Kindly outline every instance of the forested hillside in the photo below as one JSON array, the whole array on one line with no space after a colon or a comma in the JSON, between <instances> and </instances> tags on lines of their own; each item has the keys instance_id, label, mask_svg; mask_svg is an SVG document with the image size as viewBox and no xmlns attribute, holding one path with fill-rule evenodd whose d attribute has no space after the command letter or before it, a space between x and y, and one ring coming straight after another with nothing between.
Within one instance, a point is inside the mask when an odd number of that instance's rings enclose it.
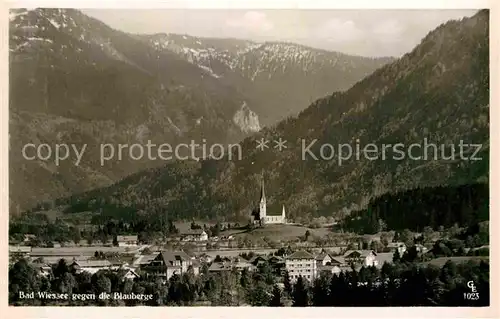
<instances>
[{"instance_id":1,"label":"forested hillside","mask_svg":"<svg viewBox=\"0 0 500 319\"><path fill-rule=\"evenodd\" d=\"M417 232L423 230L425 226L436 230L441 226L448 228L456 224L461 227L466 227L489 219L489 188L487 184L472 184L455 187L447 186L415 189L393 194L387 194L375 199L368 205L367 209L356 212L346 218L341 227L347 231L354 231L360 233L375 233L383 230L383 228L399 231L409 229Z\"/></svg>"}]
</instances>

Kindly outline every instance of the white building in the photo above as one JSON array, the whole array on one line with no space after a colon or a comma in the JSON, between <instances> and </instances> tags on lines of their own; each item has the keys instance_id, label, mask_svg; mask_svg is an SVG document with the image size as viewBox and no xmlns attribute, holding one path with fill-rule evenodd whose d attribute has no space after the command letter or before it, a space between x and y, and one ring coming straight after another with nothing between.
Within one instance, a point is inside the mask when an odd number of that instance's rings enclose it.
<instances>
[{"instance_id":1,"label":"white building","mask_svg":"<svg viewBox=\"0 0 500 319\"><path fill-rule=\"evenodd\" d=\"M378 255L372 250L348 250L344 255L344 259L347 264L361 264L368 267L369 266L376 266L378 265L378 261L376 257Z\"/></svg>"},{"instance_id":2,"label":"white building","mask_svg":"<svg viewBox=\"0 0 500 319\"><path fill-rule=\"evenodd\" d=\"M313 255L305 251L298 251L290 255L285 258L285 267L289 275L292 282L296 281L299 276L300 276L309 281L313 281L318 274L316 261Z\"/></svg>"},{"instance_id":3,"label":"white building","mask_svg":"<svg viewBox=\"0 0 500 319\"><path fill-rule=\"evenodd\" d=\"M320 254L315 257L316 262L318 266L324 266L328 265L332 262L332 258L331 257L329 254L325 252L321 252Z\"/></svg>"},{"instance_id":4,"label":"white building","mask_svg":"<svg viewBox=\"0 0 500 319\"><path fill-rule=\"evenodd\" d=\"M182 234L181 233L181 237L182 241L207 241L208 239L208 234L202 229L193 229L195 230L190 230Z\"/></svg>"},{"instance_id":5,"label":"white building","mask_svg":"<svg viewBox=\"0 0 500 319\"><path fill-rule=\"evenodd\" d=\"M264 183L264 179L262 177L261 190L261 195L259 204L259 208L257 213L254 217L254 223L260 223L261 225L272 224L286 224L286 214L284 204L282 207L282 211L280 215L267 215L267 204L266 200Z\"/></svg>"},{"instance_id":6,"label":"white building","mask_svg":"<svg viewBox=\"0 0 500 319\"><path fill-rule=\"evenodd\" d=\"M32 251L32 247L28 246L15 246L11 245L10 247L9 245L9 253L12 257L12 255L16 255L22 257L29 257Z\"/></svg>"},{"instance_id":7,"label":"white building","mask_svg":"<svg viewBox=\"0 0 500 319\"><path fill-rule=\"evenodd\" d=\"M132 280L132 281L140 277L133 269L125 268L121 268L117 270L116 271L116 272L118 276L121 280Z\"/></svg>"},{"instance_id":8,"label":"white building","mask_svg":"<svg viewBox=\"0 0 500 319\"><path fill-rule=\"evenodd\" d=\"M194 275L198 275L200 268L198 262L190 257L183 251L175 252L167 251L163 251L158 254L156 258L151 261L147 266L142 268L150 275L162 277L166 280L170 279L174 274L181 275L186 272L191 268L192 268Z\"/></svg>"},{"instance_id":9,"label":"white building","mask_svg":"<svg viewBox=\"0 0 500 319\"><path fill-rule=\"evenodd\" d=\"M83 272L87 272L91 274L97 273L98 271L103 270L111 270L112 264L107 260L81 260L77 261L74 261L71 265L75 270L78 273Z\"/></svg>"},{"instance_id":10,"label":"white building","mask_svg":"<svg viewBox=\"0 0 500 319\"><path fill-rule=\"evenodd\" d=\"M429 249L421 244L416 244L415 246L418 253L425 254ZM403 256L402 252L401 254L400 252L400 256Z\"/></svg>"},{"instance_id":11,"label":"white building","mask_svg":"<svg viewBox=\"0 0 500 319\"><path fill-rule=\"evenodd\" d=\"M395 251L399 251L398 252L401 257L406 252L407 248L405 244L406 243L400 242L390 242L387 247L391 250L390 251L394 253Z\"/></svg>"},{"instance_id":12,"label":"white building","mask_svg":"<svg viewBox=\"0 0 500 319\"><path fill-rule=\"evenodd\" d=\"M138 236L136 235L131 235L127 236L117 236L117 240L119 248L120 247L124 247L137 246L138 244Z\"/></svg>"}]
</instances>

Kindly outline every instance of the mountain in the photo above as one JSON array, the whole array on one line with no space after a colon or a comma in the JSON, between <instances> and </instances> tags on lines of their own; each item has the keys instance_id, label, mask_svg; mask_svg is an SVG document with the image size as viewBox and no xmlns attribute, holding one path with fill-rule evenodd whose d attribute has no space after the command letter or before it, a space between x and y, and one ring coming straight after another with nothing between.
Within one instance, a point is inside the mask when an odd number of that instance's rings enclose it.
<instances>
[{"instance_id":1,"label":"mountain","mask_svg":"<svg viewBox=\"0 0 500 319\"><path fill-rule=\"evenodd\" d=\"M148 139L156 143L182 143L193 139L214 142L236 142L247 134L260 129L260 124L251 107L237 91L210 77L203 77L203 70L168 52L158 52L146 44L125 33L114 30L100 22L72 9L11 10L10 29L10 107L10 183L12 204L25 205L56 196L61 196L109 184L135 171L156 165L150 161L137 161L124 159L103 167L99 164L99 144L138 143L145 144ZM61 143L82 147L88 143L86 155L78 166L65 162L58 166L52 161L26 161L20 151L26 143L55 145Z\"/></svg>"},{"instance_id":2,"label":"mountain","mask_svg":"<svg viewBox=\"0 0 500 319\"><path fill-rule=\"evenodd\" d=\"M272 127L266 128L241 143L243 158L239 160L211 160L195 162L184 161L132 175L109 187L59 200L57 205L66 205L66 212L94 211L102 214L119 215L125 210L145 214L166 214L172 218L193 218L246 219L257 203L261 174L264 170L269 214L280 212L283 203L290 218L305 218L322 215L343 217L351 212L363 209L372 199L385 194L417 188L489 182L489 12L482 10L472 17L445 23L424 37L416 48L396 61L381 68L349 89L318 100L297 116L289 118ZM339 163L337 155L330 158L330 145L349 143L355 151L357 144L362 149L372 142L379 147L373 152L373 145L366 149L369 153ZM454 158L435 157L432 146L410 152L412 144L423 144L426 138L428 143L446 151L445 156L449 157L452 145L457 146ZM287 139L287 148L280 152L273 148L273 140ZM263 151L256 149L256 142L262 138L270 140L270 148ZM467 148L459 154L460 143L482 145L476 154L477 147ZM390 144L400 146L381 149ZM426 154L428 158L417 158Z\"/></svg>"},{"instance_id":3,"label":"mountain","mask_svg":"<svg viewBox=\"0 0 500 319\"><path fill-rule=\"evenodd\" d=\"M155 34L142 37L160 52L172 52L205 70L207 75L234 86L251 101L263 125L270 125L288 116L297 114L318 98L350 88L354 84L380 67L394 60L393 58L370 58L348 55L337 52L326 51L292 43L276 42L257 43L252 41L233 39L204 38L175 34Z\"/></svg>"},{"instance_id":4,"label":"mountain","mask_svg":"<svg viewBox=\"0 0 500 319\"><path fill-rule=\"evenodd\" d=\"M242 40L224 39L200 39L182 36L193 43L182 43L172 35L135 35L117 31L75 9L13 9L10 13L10 37L9 41L10 83L9 112L11 209L22 209L38 202L109 185L134 172L164 164L164 161L131 160L129 155L101 166L99 144L146 144L149 139L155 144L178 145L192 140L223 144L237 141L260 130L265 124L284 118L291 112L305 108L311 99L320 97L338 89L345 89L381 65L388 59L351 58L340 54L320 51L309 48L301 49L309 60L300 59L281 61L269 56L268 67L273 67L274 77L261 63L266 51L259 52L257 44ZM74 145L79 150L87 146L81 161L76 165L75 156L56 165L53 160L26 160L21 152L26 143L55 145L59 144ZM299 74L275 70L282 63L283 68L301 69L308 63L315 65ZM252 52L243 53L233 50L240 45L244 48L257 46ZM198 61L190 58L196 48L200 54ZM252 79L243 73L253 71L258 78ZM288 94L300 86L303 94ZM325 81L316 89L318 75ZM191 46L200 41L204 41L200 47ZM166 47L166 38L171 38L171 43ZM347 65L341 67L328 64ZM230 64L237 68L232 71Z\"/></svg>"}]
</instances>

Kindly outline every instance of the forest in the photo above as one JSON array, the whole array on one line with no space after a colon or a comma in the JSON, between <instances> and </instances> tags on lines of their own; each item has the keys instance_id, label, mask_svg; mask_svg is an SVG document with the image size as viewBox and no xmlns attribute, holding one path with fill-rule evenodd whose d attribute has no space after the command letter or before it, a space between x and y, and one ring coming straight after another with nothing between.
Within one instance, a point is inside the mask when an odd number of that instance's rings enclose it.
<instances>
[{"instance_id":1,"label":"forest","mask_svg":"<svg viewBox=\"0 0 500 319\"><path fill-rule=\"evenodd\" d=\"M489 219L489 189L488 184L479 183L457 186L450 186L419 188L393 194L386 194L371 201L367 208L356 212L345 218L341 224L342 229L359 233L372 234L380 231L384 228L399 231L406 229L418 232L427 227L437 229L441 226L448 228L456 224L460 227L466 227Z\"/></svg>"}]
</instances>

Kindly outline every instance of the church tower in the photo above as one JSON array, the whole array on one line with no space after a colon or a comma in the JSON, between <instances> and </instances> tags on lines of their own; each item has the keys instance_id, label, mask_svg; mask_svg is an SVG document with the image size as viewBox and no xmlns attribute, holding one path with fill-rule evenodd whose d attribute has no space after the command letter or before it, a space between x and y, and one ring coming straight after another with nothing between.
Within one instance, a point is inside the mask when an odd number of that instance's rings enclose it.
<instances>
[{"instance_id":1,"label":"church tower","mask_svg":"<svg viewBox=\"0 0 500 319\"><path fill-rule=\"evenodd\" d=\"M266 217L266 205L267 207L266 201L264 183L264 177L262 173L261 187L261 191L259 209L259 216L261 221L265 221Z\"/></svg>"}]
</instances>

